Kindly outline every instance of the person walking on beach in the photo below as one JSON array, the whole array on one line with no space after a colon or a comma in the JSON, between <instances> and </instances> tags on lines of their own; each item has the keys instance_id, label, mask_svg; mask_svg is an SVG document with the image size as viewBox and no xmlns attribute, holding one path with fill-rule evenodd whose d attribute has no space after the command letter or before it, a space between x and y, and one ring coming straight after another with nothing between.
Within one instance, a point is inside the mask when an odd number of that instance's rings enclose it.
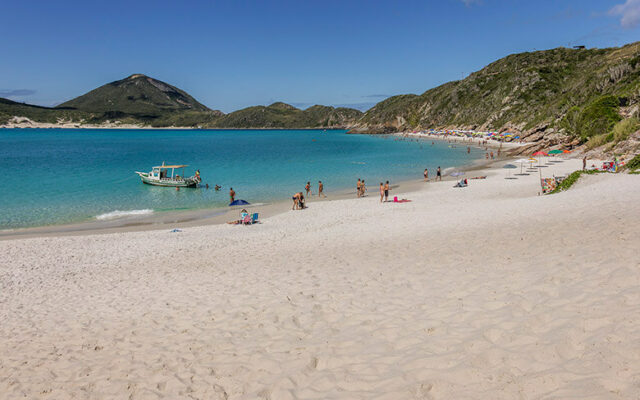
<instances>
[{"instance_id":1,"label":"person walking on beach","mask_svg":"<svg viewBox=\"0 0 640 400\"><path fill-rule=\"evenodd\" d=\"M357 182L356 193L357 191L357 197L359 198L361 194L361 179L359 178Z\"/></svg>"},{"instance_id":2,"label":"person walking on beach","mask_svg":"<svg viewBox=\"0 0 640 400\"><path fill-rule=\"evenodd\" d=\"M366 188L365 184L365 180L362 180L361 185L361 197L364 197L365 196Z\"/></svg>"},{"instance_id":3,"label":"person walking on beach","mask_svg":"<svg viewBox=\"0 0 640 400\"><path fill-rule=\"evenodd\" d=\"M310 196L311 190L310 182L308 181L306 185L305 184L305 188L307 196L308 197Z\"/></svg>"},{"instance_id":4,"label":"person walking on beach","mask_svg":"<svg viewBox=\"0 0 640 400\"><path fill-rule=\"evenodd\" d=\"M428 180L428 170L426 167L423 174L424 178L424 182L427 182Z\"/></svg>"},{"instance_id":5,"label":"person walking on beach","mask_svg":"<svg viewBox=\"0 0 640 400\"><path fill-rule=\"evenodd\" d=\"M439 165L436 172L436 181L440 181L442 180L441 169Z\"/></svg>"},{"instance_id":6,"label":"person walking on beach","mask_svg":"<svg viewBox=\"0 0 640 400\"><path fill-rule=\"evenodd\" d=\"M386 184L384 186L384 201L387 202L388 200L389 193L390 189L389 181L386 181Z\"/></svg>"},{"instance_id":7,"label":"person walking on beach","mask_svg":"<svg viewBox=\"0 0 640 400\"><path fill-rule=\"evenodd\" d=\"M232 189L234 188L230 188L229 194L230 196L230 203L233 203L235 199L236 192Z\"/></svg>"},{"instance_id":8,"label":"person walking on beach","mask_svg":"<svg viewBox=\"0 0 640 400\"><path fill-rule=\"evenodd\" d=\"M582 169L583 171L586 170L587 159L586 154L583 158L582 163L583 165Z\"/></svg>"},{"instance_id":9,"label":"person walking on beach","mask_svg":"<svg viewBox=\"0 0 640 400\"><path fill-rule=\"evenodd\" d=\"M380 184L380 201L382 204L384 197L384 191L385 193L384 186L384 185L381 181Z\"/></svg>"},{"instance_id":10,"label":"person walking on beach","mask_svg":"<svg viewBox=\"0 0 640 400\"><path fill-rule=\"evenodd\" d=\"M318 197L320 197L321 196L326 198L326 196L323 192L324 187L322 181L318 181Z\"/></svg>"}]
</instances>

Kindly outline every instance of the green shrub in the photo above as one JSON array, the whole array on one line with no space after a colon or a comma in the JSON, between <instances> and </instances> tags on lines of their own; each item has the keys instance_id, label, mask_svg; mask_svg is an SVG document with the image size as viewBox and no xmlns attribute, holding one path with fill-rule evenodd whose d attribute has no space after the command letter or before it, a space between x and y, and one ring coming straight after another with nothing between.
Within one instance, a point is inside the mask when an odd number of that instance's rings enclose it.
<instances>
[{"instance_id":1,"label":"green shrub","mask_svg":"<svg viewBox=\"0 0 640 400\"><path fill-rule=\"evenodd\" d=\"M601 146L609 142L610 142L614 135L607 133L604 134L598 135L592 137L588 139L586 146L588 150L590 150Z\"/></svg>"},{"instance_id":2,"label":"green shrub","mask_svg":"<svg viewBox=\"0 0 640 400\"><path fill-rule=\"evenodd\" d=\"M584 174L593 175L591 174L602 173L606 171L592 170L587 170L583 171L579 170L568 175L566 179L559 183L556 187L550 194L554 194L563 191L567 190L577 182L580 177Z\"/></svg>"},{"instance_id":3,"label":"green shrub","mask_svg":"<svg viewBox=\"0 0 640 400\"><path fill-rule=\"evenodd\" d=\"M582 111L579 118L579 134L582 140L584 141L591 137L610 132L615 124L623 118L618 114L619 102L618 97L612 96L603 96L588 104Z\"/></svg>"},{"instance_id":4,"label":"green shrub","mask_svg":"<svg viewBox=\"0 0 640 400\"><path fill-rule=\"evenodd\" d=\"M611 131L616 123L622 119L618 112L620 102L618 98L610 95L601 97L591 102L582 109L576 106L569 109L560 123L560 127L565 129L568 134L574 137L579 137L582 142L588 141L592 138L596 138L594 144L590 144L591 148L597 147L612 140L614 137L606 138Z\"/></svg>"},{"instance_id":5,"label":"green shrub","mask_svg":"<svg viewBox=\"0 0 640 400\"><path fill-rule=\"evenodd\" d=\"M615 124L612 130L613 136L613 141L617 143L624 140L628 139L629 135L637 131L640 127L640 122L637 118L633 117L633 118L624 119Z\"/></svg>"},{"instance_id":6,"label":"green shrub","mask_svg":"<svg viewBox=\"0 0 640 400\"><path fill-rule=\"evenodd\" d=\"M633 172L640 170L640 154L638 154L632 159L627 163L625 164L625 168L630 171Z\"/></svg>"}]
</instances>

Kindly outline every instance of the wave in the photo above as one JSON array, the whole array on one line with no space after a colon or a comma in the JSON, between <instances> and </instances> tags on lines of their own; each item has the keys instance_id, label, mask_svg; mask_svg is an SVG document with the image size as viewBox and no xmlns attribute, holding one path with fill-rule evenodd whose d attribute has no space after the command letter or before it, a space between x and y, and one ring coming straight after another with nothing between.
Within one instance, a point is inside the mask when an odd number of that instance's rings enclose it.
<instances>
[{"instance_id":1,"label":"wave","mask_svg":"<svg viewBox=\"0 0 640 400\"><path fill-rule=\"evenodd\" d=\"M117 210L96 216L96 220L107 220L126 217L130 216L147 215L152 214L154 210L148 209L140 209L142 210L137 210L123 211Z\"/></svg>"}]
</instances>

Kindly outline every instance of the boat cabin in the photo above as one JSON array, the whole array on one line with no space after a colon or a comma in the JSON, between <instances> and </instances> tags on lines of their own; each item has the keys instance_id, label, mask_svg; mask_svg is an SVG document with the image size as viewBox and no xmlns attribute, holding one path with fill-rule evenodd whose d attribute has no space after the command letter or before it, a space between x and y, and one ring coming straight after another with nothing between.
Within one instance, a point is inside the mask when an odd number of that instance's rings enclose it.
<instances>
[{"instance_id":1,"label":"boat cabin","mask_svg":"<svg viewBox=\"0 0 640 400\"><path fill-rule=\"evenodd\" d=\"M161 180L179 180L184 179L184 168L189 165L164 165L158 166L153 167L149 177Z\"/></svg>"}]
</instances>

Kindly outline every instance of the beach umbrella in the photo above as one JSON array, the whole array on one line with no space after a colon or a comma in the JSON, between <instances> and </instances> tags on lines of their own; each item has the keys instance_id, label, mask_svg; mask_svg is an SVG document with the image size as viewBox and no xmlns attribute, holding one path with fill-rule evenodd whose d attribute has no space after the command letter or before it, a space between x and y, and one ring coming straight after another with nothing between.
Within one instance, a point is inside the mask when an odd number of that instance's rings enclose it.
<instances>
[{"instance_id":1,"label":"beach umbrella","mask_svg":"<svg viewBox=\"0 0 640 400\"><path fill-rule=\"evenodd\" d=\"M530 174L526 173L523 173L523 165L530 162L529 159L523 158L515 161L515 163L519 163L520 164L520 168L521 170L519 174L514 174L516 175L525 176Z\"/></svg>"},{"instance_id":2,"label":"beach umbrella","mask_svg":"<svg viewBox=\"0 0 640 400\"><path fill-rule=\"evenodd\" d=\"M529 164L528 168L528 172L534 172L536 171L532 168L538 168L536 167L538 166L534 167L533 164L538 162L538 160L532 157L528 159Z\"/></svg>"},{"instance_id":3,"label":"beach umbrella","mask_svg":"<svg viewBox=\"0 0 640 400\"><path fill-rule=\"evenodd\" d=\"M230 203L229 206L249 205L250 203L244 200L240 199L239 199Z\"/></svg>"},{"instance_id":4,"label":"beach umbrella","mask_svg":"<svg viewBox=\"0 0 640 400\"><path fill-rule=\"evenodd\" d=\"M538 167L543 167L543 165L541 165L541 162L540 157L543 156L548 156L548 153L547 153L543 151L538 151L532 154L534 155L531 156L536 156L538 157L538 161L539 163Z\"/></svg>"},{"instance_id":5,"label":"beach umbrella","mask_svg":"<svg viewBox=\"0 0 640 400\"><path fill-rule=\"evenodd\" d=\"M571 153L571 151L569 150L563 150L563 153L566 154Z\"/></svg>"},{"instance_id":6,"label":"beach umbrella","mask_svg":"<svg viewBox=\"0 0 640 400\"><path fill-rule=\"evenodd\" d=\"M555 156L559 154L563 154L563 151L559 149L555 149L550 151L547 154ZM558 160L551 160L548 162L553 163L561 163L564 161L560 159L556 159Z\"/></svg>"},{"instance_id":7,"label":"beach umbrella","mask_svg":"<svg viewBox=\"0 0 640 400\"><path fill-rule=\"evenodd\" d=\"M507 170L513 169L517 169L517 166L513 164L506 164L502 167L505 169L509 169ZM507 177L504 178L507 179L518 179L510 176L510 171L508 171L508 173Z\"/></svg>"}]
</instances>

